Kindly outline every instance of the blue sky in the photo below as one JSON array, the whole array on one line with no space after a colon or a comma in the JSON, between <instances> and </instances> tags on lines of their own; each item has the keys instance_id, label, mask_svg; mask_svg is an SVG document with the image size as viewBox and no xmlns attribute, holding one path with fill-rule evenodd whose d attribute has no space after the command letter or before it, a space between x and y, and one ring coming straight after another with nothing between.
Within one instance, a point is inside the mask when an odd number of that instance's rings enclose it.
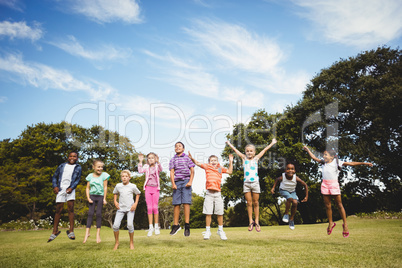
<instances>
[{"instance_id":1,"label":"blue sky","mask_svg":"<svg viewBox=\"0 0 402 268\"><path fill-rule=\"evenodd\" d=\"M218 1L198 0L178 1L90 0L35 0L0 0L0 139L16 138L27 125L66 121L88 127L99 124L130 138L137 151L145 153L153 151L160 155L165 172L176 141L181 140L199 161L205 161L210 154L220 155L225 143L225 135L231 132L233 124L247 121L256 109L265 109L268 113L280 112L288 105L294 104L299 100L306 85L321 69L328 67L338 60L384 45L396 48L402 45L402 2L398 0L286 0ZM202 193L205 183L204 172L197 168L193 191Z\"/></svg>"}]
</instances>

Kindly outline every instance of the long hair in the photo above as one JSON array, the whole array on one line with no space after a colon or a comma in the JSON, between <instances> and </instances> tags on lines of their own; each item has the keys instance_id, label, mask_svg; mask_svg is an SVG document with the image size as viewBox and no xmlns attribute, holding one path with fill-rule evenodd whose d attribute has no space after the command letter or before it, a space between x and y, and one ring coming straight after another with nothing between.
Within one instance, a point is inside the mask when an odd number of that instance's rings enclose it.
<instances>
[{"instance_id":1,"label":"long hair","mask_svg":"<svg viewBox=\"0 0 402 268\"><path fill-rule=\"evenodd\" d=\"M336 159L336 164L339 171L341 171L341 167L339 165L339 161L338 156L335 150L331 149L325 151L329 152L328 153Z\"/></svg>"}]
</instances>

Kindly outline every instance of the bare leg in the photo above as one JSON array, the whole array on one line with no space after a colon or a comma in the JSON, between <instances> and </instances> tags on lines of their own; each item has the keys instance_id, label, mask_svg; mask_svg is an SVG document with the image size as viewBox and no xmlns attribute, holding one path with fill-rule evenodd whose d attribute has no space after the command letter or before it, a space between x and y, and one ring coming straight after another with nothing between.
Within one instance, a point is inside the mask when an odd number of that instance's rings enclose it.
<instances>
[{"instance_id":1,"label":"bare leg","mask_svg":"<svg viewBox=\"0 0 402 268\"><path fill-rule=\"evenodd\" d=\"M60 221L61 215L61 213L63 209L64 203L57 203L56 206L56 210L55 214L53 230L53 234L57 234L58 230L58 226Z\"/></svg>"},{"instance_id":2,"label":"bare leg","mask_svg":"<svg viewBox=\"0 0 402 268\"><path fill-rule=\"evenodd\" d=\"M290 198L286 200L286 205L284 214L289 214L289 210L291 206L292 200L294 199Z\"/></svg>"},{"instance_id":3,"label":"bare leg","mask_svg":"<svg viewBox=\"0 0 402 268\"><path fill-rule=\"evenodd\" d=\"M252 193L252 203L254 207L255 223L258 224L259 224L259 193Z\"/></svg>"},{"instance_id":4,"label":"bare leg","mask_svg":"<svg viewBox=\"0 0 402 268\"><path fill-rule=\"evenodd\" d=\"M175 205L174 208L174 225L178 225L179 223L180 209L180 205Z\"/></svg>"},{"instance_id":5,"label":"bare leg","mask_svg":"<svg viewBox=\"0 0 402 268\"><path fill-rule=\"evenodd\" d=\"M90 235L90 228L86 228L86 233L85 234L83 243L85 244L87 240Z\"/></svg>"},{"instance_id":6,"label":"bare leg","mask_svg":"<svg viewBox=\"0 0 402 268\"><path fill-rule=\"evenodd\" d=\"M97 236L96 234L97 243L100 243L101 242L100 233L101 228L97 228Z\"/></svg>"},{"instance_id":7,"label":"bare leg","mask_svg":"<svg viewBox=\"0 0 402 268\"><path fill-rule=\"evenodd\" d=\"M74 231L74 200L69 200L71 201L67 201L68 211L69 221L70 227L69 231L72 232Z\"/></svg>"},{"instance_id":8,"label":"bare leg","mask_svg":"<svg viewBox=\"0 0 402 268\"><path fill-rule=\"evenodd\" d=\"M185 223L189 223L190 221L190 204L185 204L183 205L184 207L184 211Z\"/></svg>"},{"instance_id":9,"label":"bare leg","mask_svg":"<svg viewBox=\"0 0 402 268\"><path fill-rule=\"evenodd\" d=\"M155 224L159 224L159 214L154 214L154 222Z\"/></svg>"},{"instance_id":10,"label":"bare leg","mask_svg":"<svg viewBox=\"0 0 402 268\"><path fill-rule=\"evenodd\" d=\"M148 214L148 217L149 225L152 225L153 223L153 214Z\"/></svg>"},{"instance_id":11,"label":"bare leg","mask_svg":"<svg viewBox=\"0 0 402 268\"><path fill-rule=\"evenodd\" d=\"M293 221L294 219L295 214L297 210L297 200L295 199L290 199L292 204L291 211L290 220Z\"/></svg>"},{"instance_id":12,"label":"bare leg","mask_svg":"<svg viewBox=\"0 0 402 268\"><path fill-rule=\"evenodd\" d=\"M133 250L134 250L134 231L133 233L129 233L130 241L130 249Z\"/></svg>"},{"instance_id":13,"label":"bare leg","mask_svg":"<svg viewBox=\"0 0 402 268\"><path fill-rule=\"evenodd\" d=\"M252 196L251 192L247 192L246 194L245 192L245 197L247 204L247 209L249 220L249 225L253 223L252 212L253 214L252 203Z\"/></svg>"},{"instance_id":14,"label":"bare leg","mask_svg":"<svg viewBox=\"0 0 402 268\"><path fill-rule=\"evenodd\" d=\"M115 245L113 249L113 250L117 250L119 246L119 231L115 232L114 233L115 241Z\"/></svg>"},{"instance_id":15,"label":"bare leg","mask_svg":"<svg viewBox=\"0 0 402 268\"><path fill-rule=\"evenodd\" d=\"M333 225L332 215L331 198L332 200L331 195L323 195L323 198L326 211L327 217L329 221L328 229L331 229Z\"/></svg>"},{"instance_id":16,"label":"bare leg","mask_svg":"<svg viewBox=\"0 0 402 268\"><path fill-rule=\"evenodd\" d=\"M206 215L206 227L210 227L212 219L212 215ZM219 220L219 215L218 218Z\"/></svg>"},{"instance_id":17,"label":"bare leg","mask_svg":"<svg viewBox=\"0 0 402 268\"><path fill-rule=\"evenodd\" d=\"M218 225L223 226L223 215L218 215L217 217Z\"/></svg>"},{"instance_id":18,"label":"bare leg","mask_svg":"<svg viewBox=\"0 0 402 268\"><path fill-rule=\"evenodd\" d=\"M337 195L334 197L335 201L335 202L338 208L338 210L342 218L343 222L343 232L349 232L346 219L346 213L342 203L341 196L342 195Z\"/></svg>"}]
</instances>

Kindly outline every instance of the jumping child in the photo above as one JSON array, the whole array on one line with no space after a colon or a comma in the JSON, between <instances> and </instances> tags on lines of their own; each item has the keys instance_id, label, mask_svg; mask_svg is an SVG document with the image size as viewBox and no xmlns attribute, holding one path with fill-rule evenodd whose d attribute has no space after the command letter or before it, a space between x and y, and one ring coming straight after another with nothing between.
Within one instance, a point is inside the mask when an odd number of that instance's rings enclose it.
<instances>
[{"instance_id":1,"label":"jumping child","mask_svg":"<svg viewBox=\"0 0 402 268\"><path fill-rule=\"evenodd\" d=\"M334 199L339 211L343 221L343 231L342 233L345 238L349 236L349 232L348 227L346 220L346 213L342 204L340 192L340 188L338 180L338 176L342 166L351 166L366 165L372 167L373 165L372 163L362 162L346 162L339 160L334 150L330 150L324 151L323 156L324 159L322 160L318 158L309 150L307 146L304 146L303 149L308 152L309 156L314 160L321 164L322 164L322 177L321 192L323 196L324 202L329 223L327 230L327 234L330 235L332 231L336 224L332 219L331 199Z\"/></svg>"},{"instance_id":2,"label":"jumping child","mask_svg":"<svg viewBox=\"0 0 402 268\"><path fill-rule=\"evenodd\" d=\"M130 242L130 249L134 249L134 219L136 207L137 207L140 195L140 192L135 184L130 183L131 173L129 170L123 170L121 173L121 177L122 183L118 183L115 187L113 192L114 196L114 203L117 210L113 227L115 242L114 250L118 249L119 245L119 229L123 218L126 213L127 215L127 227L129 232ZM135 203L133 198L134 193L136 197ZM119 202L117 202L117 197L119 194Z\"/></svg>"},{"instance_id":3,"label":"jumping child","mask_svg":"<svg viewBox=\"0 0 402 268\"><path fill-rule=\"evenodd\" d=\"M289 229L294 230L295 228L294 221L294 217L297 211L298 197L296 194L296 187L298 183L302 184L305 188L305 198L300 202L306 202L308 199L308 187L306 183L298 177L296 175L295 166L291 163L287 163L285 171L282 176L277 178L270 192L274 195L276 186L280 181L279 191L280 195L286 198L286 206L284 215L282 221L289 224ZM291 213L289 219L289 210L291 206Z\"/></svg>"},{"instance_id":4,"label":"jumping child","mask_svg":"<svg viewBox=\"0 0 402 268\"><path fill-rule=\"evenodd\" d=\"M218 157L212 154L208 159L208 164L200 163L191 156L190 151L188 155L195 165L200 167L205 170L206 176L206 189L207 189L204 201L203 212L206 216L206 231L204 235L204 240L210 239L211 234L210 227L212 219L212 214L216 214L218 223L218 234L222 240L227 240L226 234L223 230L223 221L224 207L223 200L221 196L221 182L223 173L232 174L233 168L233 155L229 154L229 167L228 169L221 167L218 161Z\"/></svg>"},{"instance_id":5,"label":"jumping child","mask_svg":"<svg viewBox=\"0 0 402 268\"><path fill-rule=\"evenodd\" d=\"M265 153L268 150L278 141L274 138L271 143L267 146L257 155L255 146L251 144L246 145L245 150L245 154L243 154L238 150L228 141L226 142L231 149L242 159L244 168L244 181L243 190L247 203L247 207L249 222L248 230L252 231L255 226L257 232L261 232L261 228L259 224L259 201L260 187L258 173L258 161ZM253 204L254 206L255 222L252 217L253 211Z\"/></svg>"},{"instance_id":6,"label":"jumping child","mask_svg":"<svg viewBox=\"0 0 402 268\"><path fill-rule=\"evenodd\" d=\"M152 234L154 231L156 236L160 234L159 221L158 204L159 200L160 184L159 174L162 170L162 166L159 162L159 156L152 152L147 155L147 164L142 167L142 162L145 157L141 154L138 155L139 162L138 167L138 173L145 173L145 181L144 186L148 217L149 225L148 237L152 236ZM155 225L153 226L153 220Z\"/></svg>"},{"instance_id":7,"label":"jumping child","mask_svg":"<svg viewBox=\"0 0 402 268\"><path fill-rule=\"evenodd\" d=\"M97 232L96 239L97 243L101 243L100 233L102 218L102 211L103 205L107 203L106 199L107 193L107 182L111 176L107 173L103 172L104 164L101 160L94 160L93 164L93 168L94 172L90 174L86 177L87 185L86 190L86 194L89 204L89 208L87 221L86 228L86 232L83 243L85 243L90 235L90 230L92 223L95 210L96 205L96 222Z\"/></svg>"},{"instance_id":8,"label":"jumping child","mask_svg":"<svg viewBox=\"0 0 402 268\"><path fill-rule=\"evenodd\" d=\"M61 217L61 213L63 209L65 201L67 202L69 222L70 228L66 232L69 239L75 240L74 227L74 210L75 190L81 178L82 169L80 165L76 163L78 159L78 153L74 151L68 154L68 158L66 163L59 165L54 174L52 178L52 182L53 190L56 195L56 209L54 221L53 231L51 235L48 240L48 243L52 241L61 233L58 229L59 222Z\"/></svg>"}]
</instances>

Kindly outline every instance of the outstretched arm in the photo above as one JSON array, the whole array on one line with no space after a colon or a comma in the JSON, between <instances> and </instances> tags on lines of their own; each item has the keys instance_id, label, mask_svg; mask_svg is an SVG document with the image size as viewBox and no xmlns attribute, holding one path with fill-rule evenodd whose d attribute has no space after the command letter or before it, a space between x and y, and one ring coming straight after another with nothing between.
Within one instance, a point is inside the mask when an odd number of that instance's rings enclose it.
<instances>
[{"instance_id":1,"label":"outstretched arm","mask_svg":"<svg viewBox=\"0 0 402 268\"><path fill-rule=\"evenodd\" d=\"M231 154L229 154L229 167L227 173L228 174L232 174L233 170L233 155Z\"/></svg>"},{"instance_id":2,"label":"outstretched arm","mask_svg":"<svg viewBox=\"0 0 402 268\"><path fill-rule=\"evenodd\" d=\"M247 157L243 154L233 146L230 142L231 141L226 141L226 144L238 155L241 159L245 159Z\"/></svg>"},{"instance_id":3,"label":"outstretched arm","mask_svg":"<svg viewBox=\"0 0 402 268\"><path fill-rule=\"evenodd\" d=\"M362 165L366 165L370 167L374 166L373 165L372 163L364 162L345 162L344 161L343 166L355 166Z\"/></svg>"},{"instance_id":4,"label":"outstretched arm","mask_svg":"<svg viewBox=\"0 0 402 268\"><path fill-rule=\"evenodd\" d=\"M309 156L314 160L320 163L323 161L321 160L314 155L309 149L307 146L304 146L303 149L308 152Z\"/></svg>"},{"instance_id":5,"label":"outstretched arm","mask_svg":"<svg viewBox=\"0 0 402 268\"><path fill-rule=\"evenodd\" d=\"M203 163L200 163L192 157L191 153L189 152L191 151L188 151L188 155L190 159L191 159L194 164L200 167L201 167L201 164Z\"/></svg>"},{"instance_id":6,"label":"outstretched arm","mask_svg":"<svg viewBox=\"0 0 402 268\"><path fill-rule=\"evenodd\" d=\"M308 199L308 187L306 183L298 177L296 177L296 181L302 184L305 188L305 198L300 202L306 202Z\"/></svg>"},{"instance_id":7,"label":"outstretched arm","mask_svg":"<svg viewBox=\"0 0 402 268\"><path fill-rule=\"evenodd\" d=\"M277 143L277 140L274 138L271 143L267 146L256 156L254 158L258 160L259 159L266 153L266 151L270 149L273 145Z\"/></svg>"},{"instance_id":8,"label":"outstretched arm","mask_svg":"<svg viewBox=\"0 0 402 268\"><path fill-rule=\"evenodd\" d=\"M277 185L282 179L282 177L278 177L275 181L273 187L272 186L271 193L274 194L275 193L275 189Z\"/></svg>"}]
</instances>

